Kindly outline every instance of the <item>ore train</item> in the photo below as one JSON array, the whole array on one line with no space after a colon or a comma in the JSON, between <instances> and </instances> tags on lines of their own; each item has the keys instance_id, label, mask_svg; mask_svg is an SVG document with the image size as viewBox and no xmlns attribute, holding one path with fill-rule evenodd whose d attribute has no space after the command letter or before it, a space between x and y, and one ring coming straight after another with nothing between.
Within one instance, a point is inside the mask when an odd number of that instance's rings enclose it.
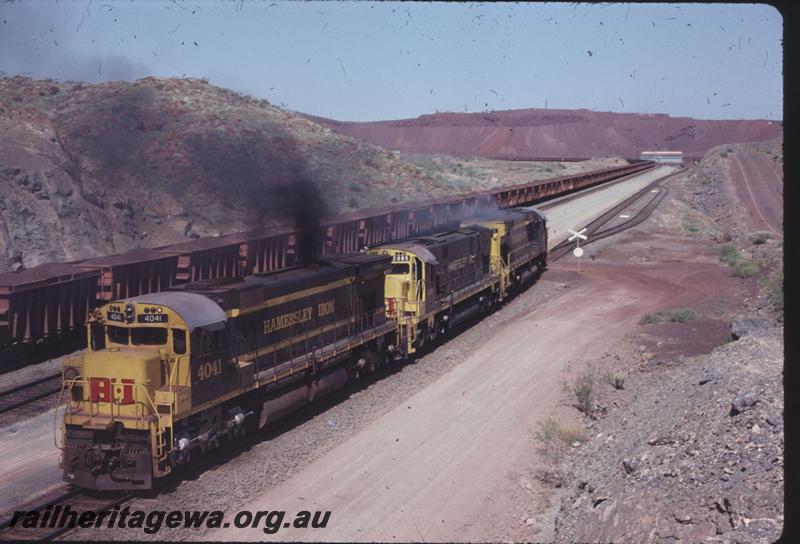
<instances>
[{"instance_id":1,"label":"ore train","mask_svg":"<svg viewBox=\"0 0 800 544\"><path fill-rule=\"evenodd\" d=\"M65 481L94 490L150 489L156 480L221 444L269 424L378 367L409 356L445 335L458 323L487 310L527 284L547 265L547 230L544 216L533 207L489 212L462 222L459 228L376 247L355 254L335 256L285 270L239 278L225 278L188 283L165 291L114 301L94 311L87 326L88 350L63 362L63 407L61 462Z\"/></svg>"}]
</instances>

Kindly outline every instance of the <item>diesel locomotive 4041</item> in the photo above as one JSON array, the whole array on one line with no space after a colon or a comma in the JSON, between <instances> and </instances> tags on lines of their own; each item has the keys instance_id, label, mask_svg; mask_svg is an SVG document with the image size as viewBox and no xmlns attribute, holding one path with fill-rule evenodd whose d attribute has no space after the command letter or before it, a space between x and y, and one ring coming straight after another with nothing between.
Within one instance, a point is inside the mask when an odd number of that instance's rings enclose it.
<instances>
[{"instance_id":1,"label":"diesel locomotive 4041","mask_svg":"<svg viewBox=\"0 0 800 544\"><path fill-rule=\"evenodd\" d=\"M457 323L486 310L529 282L546 264L547 234L544 216L532 207L486 213L463 223L460 229L369 249L363 253L334 257L280 271L241 278L190 283L167 291L112 302L95 311L88 325L89 347L85 353L66 359L63 364L61 455L64 479L81 487L99 490L151 489L155 481L222 443L263 427L384 364L409 356L428 342L434 342Z\"/></svg>"}]
</instances>

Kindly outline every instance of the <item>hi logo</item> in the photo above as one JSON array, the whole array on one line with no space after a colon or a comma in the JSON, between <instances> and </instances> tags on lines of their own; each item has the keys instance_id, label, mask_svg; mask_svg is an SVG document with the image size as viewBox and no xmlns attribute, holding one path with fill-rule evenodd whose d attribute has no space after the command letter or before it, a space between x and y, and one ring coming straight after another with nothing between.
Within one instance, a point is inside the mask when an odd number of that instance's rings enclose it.
<instances>
[{"instance_id":1,"label":"hi logo","mask_svg":"<svg viewBox=\"0 0 800 544\"><path fill-rule=\"evenodd\" d=\"M93 402L115 402L119 404L134 404L133 393L133 379L122 379L118 385L115 378L102 378L92 377L90 380L90 400Z\"/></svg>"}]
</instances>

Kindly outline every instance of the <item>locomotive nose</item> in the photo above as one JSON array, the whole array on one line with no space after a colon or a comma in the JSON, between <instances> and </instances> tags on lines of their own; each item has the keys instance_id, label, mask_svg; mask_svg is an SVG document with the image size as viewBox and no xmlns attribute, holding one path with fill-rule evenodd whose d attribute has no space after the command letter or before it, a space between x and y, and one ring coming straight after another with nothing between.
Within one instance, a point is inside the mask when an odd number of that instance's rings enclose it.
<instances>
[{"instance_id":1,"label":"locomotive nose","mask_svg":"<svg viewBox=\"0 0 800 544\"><path fill-rule=\"evenodd\" d=\"M83 368L84 374L89 382L90 390L90 400L97 402L132 403L137 396L136 389L144 387L151 396L152 391L163 385L159 353L155 350L148 350L138 349L134 352L122 348L117 351L91 352L85 354Z\"/></svg>"}]
</instances>

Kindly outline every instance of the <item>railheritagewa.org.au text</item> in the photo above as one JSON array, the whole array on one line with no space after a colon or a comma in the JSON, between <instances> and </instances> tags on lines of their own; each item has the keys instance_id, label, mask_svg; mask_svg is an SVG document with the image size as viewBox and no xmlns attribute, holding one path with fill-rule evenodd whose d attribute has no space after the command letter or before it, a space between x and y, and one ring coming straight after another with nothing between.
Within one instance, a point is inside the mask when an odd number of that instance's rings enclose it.
<instances>
[{"instance_id":1,"label":"railheritagewa.org.au text","mask_svg":"<svg viewBox=\"0 0 800 544\"><path fill-rule=\"evenodd\" d=\"M74 510L68 505L49 506L43 510L15 511L10 524L11 528L50 529L96 528L101 529L139 529L148 534L156 534L164 528L180 529L248 528L261 530L267 534L273 534L282 529L294 527L300 529L325 529L331 518L331 511L300 511L292 516L281 510L263 511L240 510L231 516L222 511L172 510L173 511L160 510L146 511L117 506L111 509L99 511L85 510Z\"/></svg>"}]
</instances>

